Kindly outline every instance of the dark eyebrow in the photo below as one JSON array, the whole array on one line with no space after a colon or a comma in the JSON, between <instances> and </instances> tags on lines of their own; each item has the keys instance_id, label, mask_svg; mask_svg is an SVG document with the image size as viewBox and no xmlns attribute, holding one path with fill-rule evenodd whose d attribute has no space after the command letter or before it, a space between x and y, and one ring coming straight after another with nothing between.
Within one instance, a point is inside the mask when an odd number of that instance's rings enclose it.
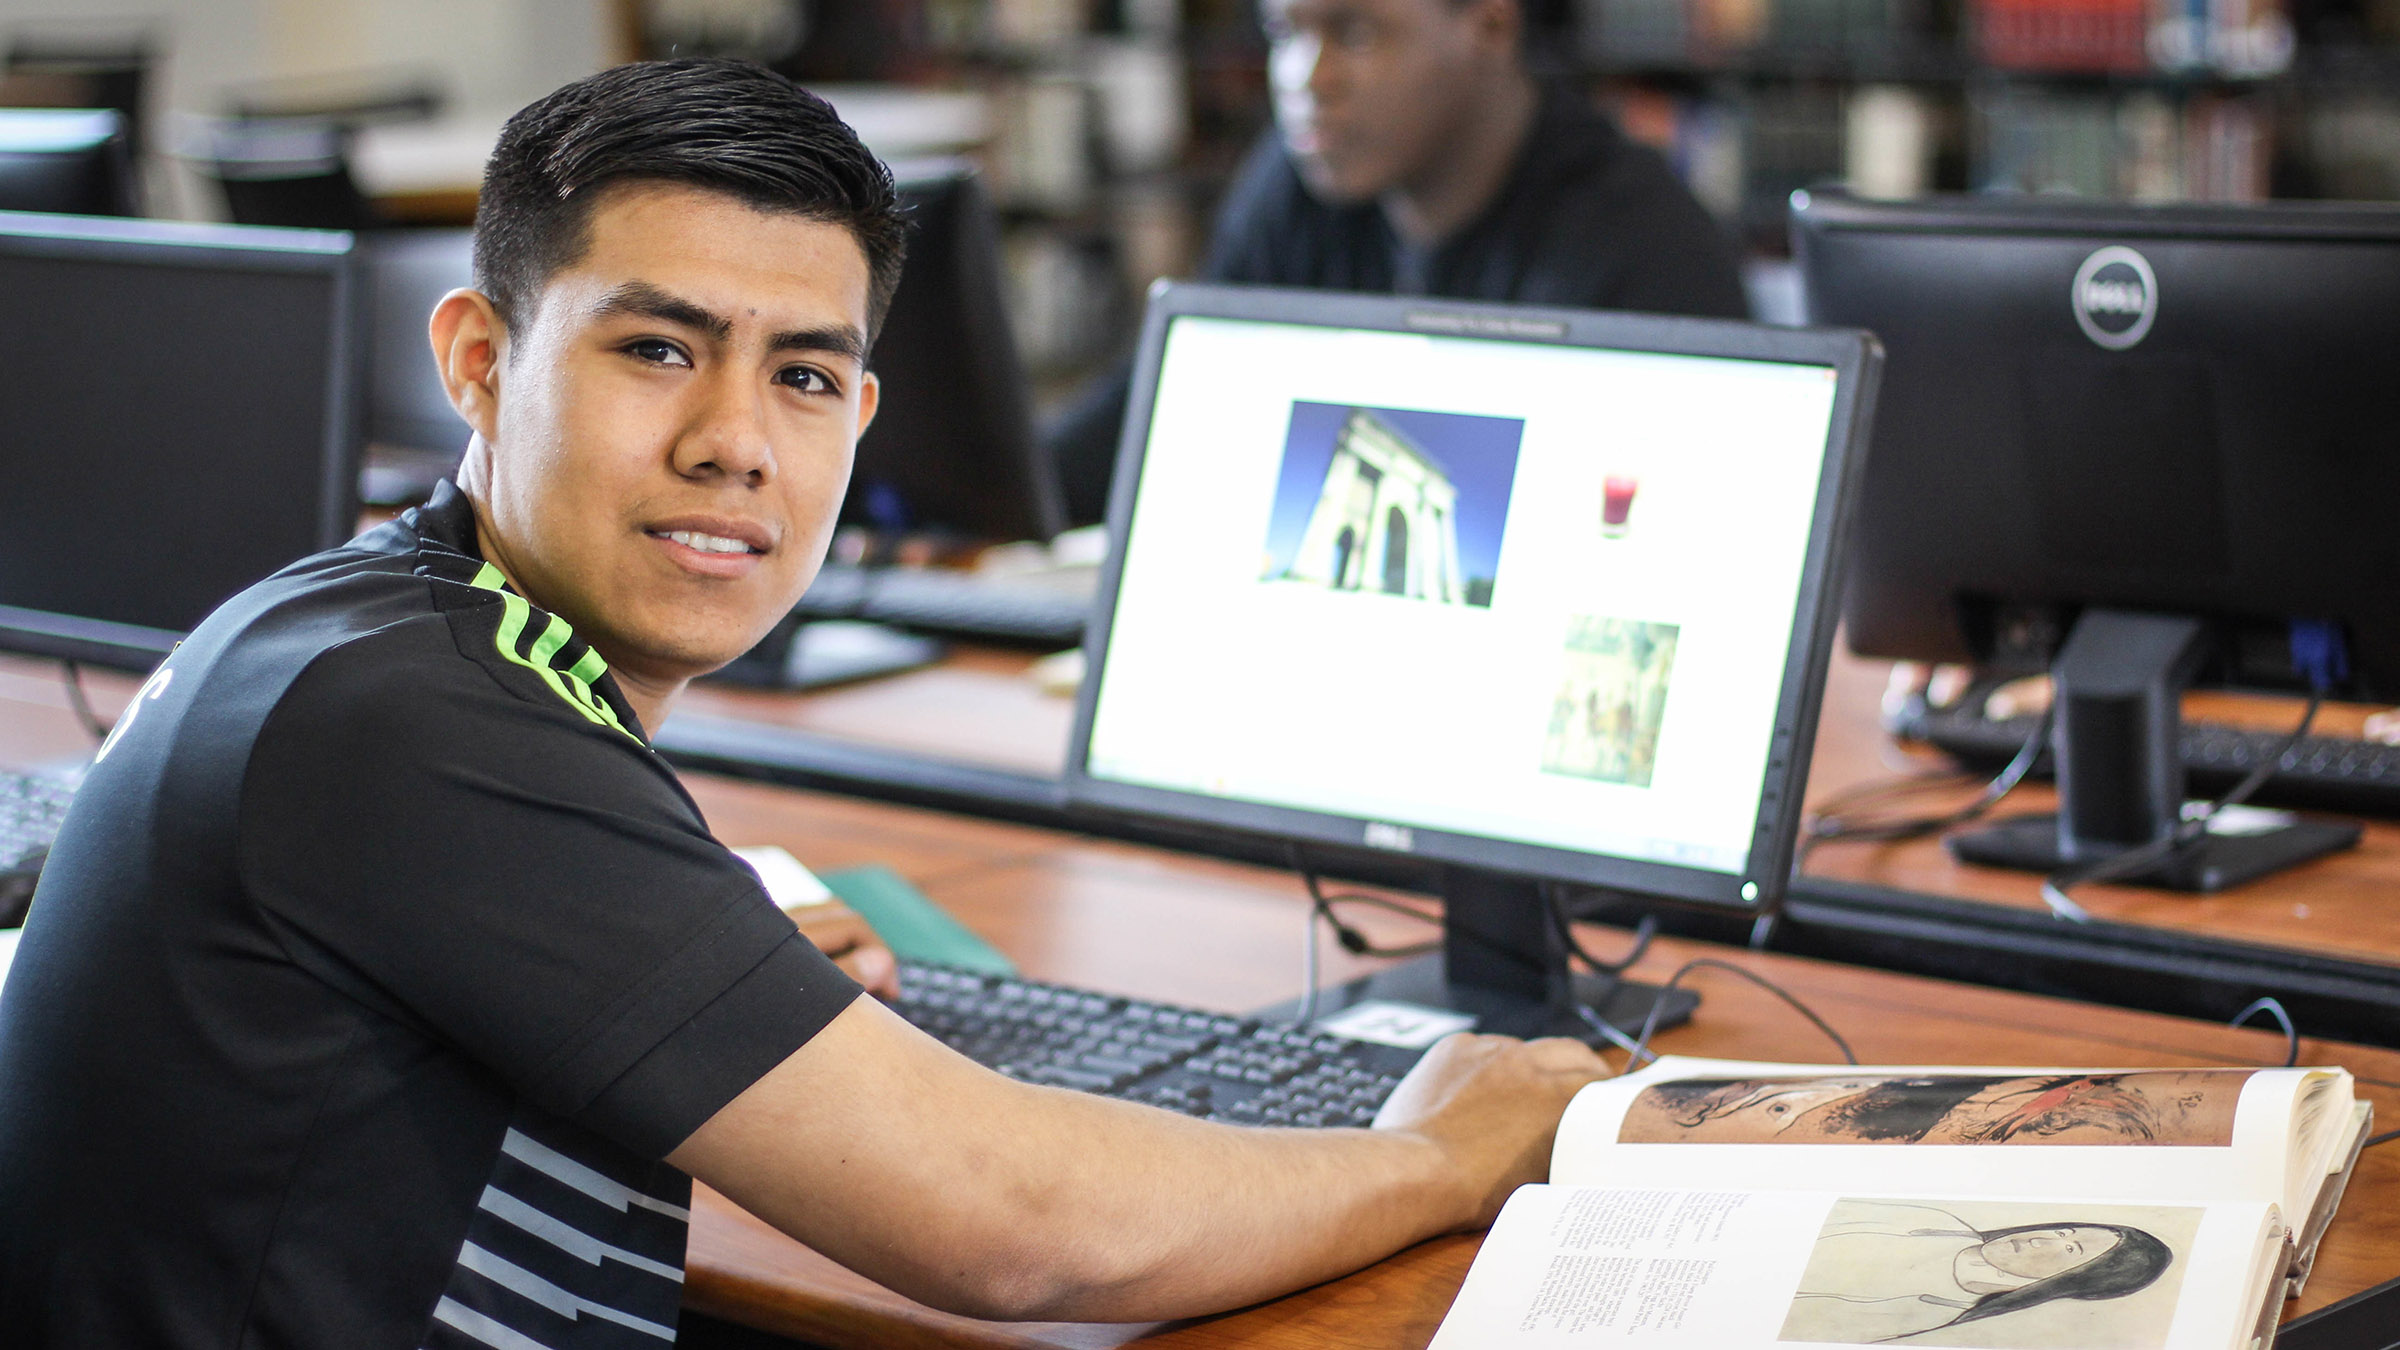
<instances>
[{"instance_id":1,"label":"dark eyebrow","mask_svg":"<svg viewBox=\"0 0 2400 1350\"><path fill-rule=\"evenodd\" d=\"M605 295L593 311L596 317L630 315L658 319L701 332L720 343L732 339L733 321L694 303L676 296L648 282L636 280L620 284ZM769 351L811 351L847 358L864 366L866 354L865 335L851 325L838 324L776 333L768 343Z\"/></svg>"},{"instance_id":2,"label":"dark eyebrow","mask_svg":"<svg viewBox=\"0 0 2400 1350\"><path fill-rule=\"evenodd\" d=\"M718 342L728 341L732 333L732 321L692 302L679 298L650 283L636 280L624 283L610 290L593 309L595 317L630 315L658 319L705 333Z\"/></svg>"},{"instance_id":3,"label":"dark eyebrow","mask_svg":"<svg viewBox=\"0 0 2400 1350\"><path fill-rule=\"evenodd\" d=\"M864 335L857 328L844 324L777 333L770 341L768 350L816 352L849 359L864 367L867 351Z\"/></svg>"}]
</instances>

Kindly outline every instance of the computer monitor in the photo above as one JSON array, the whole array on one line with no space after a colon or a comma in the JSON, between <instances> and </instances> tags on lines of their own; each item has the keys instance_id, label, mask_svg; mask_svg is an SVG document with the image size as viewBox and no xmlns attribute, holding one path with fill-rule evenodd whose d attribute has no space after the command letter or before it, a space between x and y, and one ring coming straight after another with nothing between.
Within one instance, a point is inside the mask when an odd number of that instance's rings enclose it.
<instances>
[{"instance_id":1,"label":"computer monitor","mask_svg":"<svg viewBox=\"0 0 2400 1350\"><path fill-rule=\"evenodd\" d=\"M1104 569L1069 761L1068 794L1078 805L1275 839L1318 858L1384 852L1433 865L1447 900L1444 959L1342 995L1440 1003L1476 1015L1487 1030L1586 1033L1568 1002L1553 884L1604 889L1752 914L1771 912L1785 890L1832 630L1838 551L1879 358L1866 336L1726 322L1237 287L1171 286L1152 293L1108 520L1120 545ZM1639 993L1609 996L1610 1021L1640 1020Z\"/></svg>"},{"instance_id":2,"label":"computer monitor","mask_svg":"<svg viewBox=\"0 0 2400 1350\"><path fill-rule=\"evenodd\" d=\"M457 472L470 431L449 401L428 339L429 316L449 291L472 285L472 231L465 229L381 230L359 236L360 267L364 275L367 457L361 481L363 498L378 505L412 505L427 499L437 481Z\"/></svg>"},{"instance_id":3,"label":"computer monitor","mask_svg":"<svg viewBox=\"0 0 2400 1350\"><path fill-rule=\"evenodd\" d=\"M138 215L134 169L121 114L107 109L0 108L0 211L47 212L86 215L129 216Z\"/></svg>"},{"instance_id":4,"label":"computer monitor","mask_svg":"<svg viewBox=\"0 0 2400 1350\"><path fill-rule=\"evenodd\" d=\"M1007 315L997 220L988 195L972 169L954 160L894 165L909 223L907 264L869 362L882 383L878 416L859 441L850 489L841 511L841 521L892 535L919 531L985 541L1049 539L1063 527L1063 504L1036 440L1029 380L1019 362Z\"/></svg>"},{"instance_id":5,"label":"computer monitor","mask_svg":"<svg viewBox=\"0 0 2400 1350\"><path fill-rule=\"evenodd\" d=\"M143 670L224 599L293 560L347 538L356 526L357 427L352 238L343 233L0 213L0 440L0 649Z\"/></svg>"},{"instance_id":6,"label":"computer monitor","mask_svg":"<svg viewBox=\"0 0 2400 1350\"><path fill-rule=\"evenodd\" d=\"M2017 198L1947 198L1893 205L1816 192L1795 203L1793 235L1810 321L1870 328L1890 354L1860 509L1844 626L1859 654L2058 674L2053 740L2065 811L2025 833L2022 866L2055 869L2157 841L2176 829L2182 804L2175 701L2190 680L2269 688L2302 688L2291 632L2333 635L2347 662L2324 662L2334 696L2400 701L2400 624L2389 596L2400 548L2386 517L2400 490L2400 384L2391 373L2400 325L2400 207L2320 204L2147 206ZM2340 839L2308 830L2247 846L2211 838L2210 849L2251 849L2266 868ZM2227 856L2217 878L2232 885L2252 864Z\"/></svg>"}]
</instances>

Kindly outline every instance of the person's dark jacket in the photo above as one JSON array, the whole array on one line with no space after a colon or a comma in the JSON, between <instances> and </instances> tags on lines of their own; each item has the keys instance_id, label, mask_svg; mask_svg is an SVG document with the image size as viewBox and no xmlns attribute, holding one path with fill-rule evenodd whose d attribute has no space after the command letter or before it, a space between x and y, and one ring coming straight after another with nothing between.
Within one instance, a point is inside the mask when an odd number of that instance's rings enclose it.
<instances>
[{"instance_id":1,"label":"person's dark jacket","mask_svg":"<svg viewBox=\"0 0 2400 1350\"><path fill-rule=\"evenodd\" d=\"M1427 249L1400 240L1375 202L1336 206L1311 196L1272 129L1255 146L1222 207L1201 280L1738 318L1749 317L1734 244L1654 150L1631 141L1572 89L1550 85L1518 162L1492 206L1457 235ZM1062 480L1070 521L1083 524L1103 518L1126 405L1130 370L1122 366L1089 387L1051 430L1048 443Z\"/></svg>"}]
</instances>

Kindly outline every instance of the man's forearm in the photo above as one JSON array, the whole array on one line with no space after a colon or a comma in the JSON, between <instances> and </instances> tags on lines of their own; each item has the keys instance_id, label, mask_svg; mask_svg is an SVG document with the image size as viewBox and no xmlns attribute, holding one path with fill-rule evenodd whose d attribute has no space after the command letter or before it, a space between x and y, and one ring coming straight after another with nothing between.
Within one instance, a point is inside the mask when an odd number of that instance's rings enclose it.
<instances>
[{"instance_id":1,"label":"man's forearm","mask_svg":"<svg viewBox=\"0 0 2400 1350\"><path fill-rule=\"evenodd\" d=\"M1475 1203L1436 1144L1401 1131L1247 1129L1211 1124L1132 1104L1011 1082L934 1046L870 1000L862 1000L805 1048L679 1149L672 1159L776 1226L897 1291L950 1310L997 1318L1144 1320L1220 1311L1333 1277L1475 1218ZM857 1083L832 1084L816 1071L869 1053L885 1070ZM840 1140L768 1169L741 1162L801 1138Z\"/></svg>"}]
</instances>

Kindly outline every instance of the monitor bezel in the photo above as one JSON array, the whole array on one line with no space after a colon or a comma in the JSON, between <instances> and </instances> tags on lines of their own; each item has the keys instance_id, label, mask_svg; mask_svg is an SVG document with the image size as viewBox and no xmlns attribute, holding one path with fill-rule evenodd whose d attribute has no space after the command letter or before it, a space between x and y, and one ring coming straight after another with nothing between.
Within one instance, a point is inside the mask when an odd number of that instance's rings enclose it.
<instances>
[{"instance_id":1,"label":"monitor bezel","mask_svg":"<svg viewBox=\"0 0 2400 1350\"><path fill-rule=\"evenodd\" d=\"M1881 352L1870 334L1844 330L1778 328L1735 321L1253 287L1162 282L1153 288L1144 321L1109 506L1109 535L1119 543L1103 565L1086 639L1087 669L1079 689L1065 776L1068 800L1079 808L1200 825L1269 838L1375 852L1752 913L1771 912L1781 901L1791 869L1805 782L1842 593L1842 541L1856 495ZM1188 317L1272 322L1822 366L1836 371L1836 388L1747 865L1736 873L1452 832L1410 823L1397 834L1382 821L1301 808L1228 799L1093 776L1087 767L1097 702L1106 677L1110 635L1167 337L1175 321Z\"/></svg>"},{"instance_id":2,"label":"monitor bezel","mask_svg":"<svg viewBox=\"0 0 2400 1350\"><path fill-rule=\"evenodd\" d=\"M364 447L364 284L355 238L350 232L0 211L0 251L16 256L166 266L211 266L226 270L304 272L327 276L332 288L327 341L336 378L320 430L316 503L316 547L330 549L356 534L360 512L358 478ZM0 651L36 657L81 661L137 671L147 670L171 652L184 633L93 617L0 604Z\"/></svg>"}]
</instances>

